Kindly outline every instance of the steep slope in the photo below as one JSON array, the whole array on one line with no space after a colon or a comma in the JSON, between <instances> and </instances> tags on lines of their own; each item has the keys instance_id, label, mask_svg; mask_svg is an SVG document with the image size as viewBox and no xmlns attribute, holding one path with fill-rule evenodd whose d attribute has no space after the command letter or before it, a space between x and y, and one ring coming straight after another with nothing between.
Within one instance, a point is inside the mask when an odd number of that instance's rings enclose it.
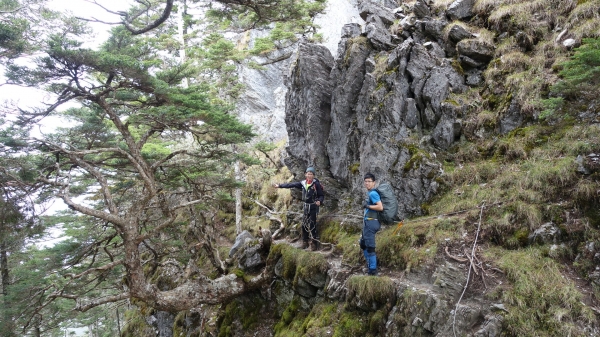
<instances>
[{"instance_id":1,"label":"steep slope","mask_svg":"<svg viewBox=\"0 0 600 337\"><path fill-rule=\"evenodd\" d=\"M366 25L350 24L344 26L336 55L323 46L301 44L292 62L287 85L285 122L289 138L285 163L297 179L312 164L326 187L327 202L320 215L321 252L301 251L293 241L302 217L286 192L269 189L270 184L289 178L286 171L273 169L250 181L244 193L274 209L247 202L245 215L259 218L255 226L269 224L273 232L283 223L286 235L266 256L257 253L256 240L250 240L233 263L244 278L264 265L275 275L269 286L220 306L207 306L176 315L174 335L223 336L594 336L600 334L600 218L598 214L600 130L597 97L552 91L563 65L586 40L600 37L600 1L421 0L398 3L392 1L360 2L359 12ZM377 236L377 252L381 267L380 277L363 277L361 254L357 241L360 235L360 201L363 196L362 177L368 170L395 186L404 226L384 228ZM562 108L548 108L548 101L558 97L566 98Z\"/></svg>"}]
</instances>

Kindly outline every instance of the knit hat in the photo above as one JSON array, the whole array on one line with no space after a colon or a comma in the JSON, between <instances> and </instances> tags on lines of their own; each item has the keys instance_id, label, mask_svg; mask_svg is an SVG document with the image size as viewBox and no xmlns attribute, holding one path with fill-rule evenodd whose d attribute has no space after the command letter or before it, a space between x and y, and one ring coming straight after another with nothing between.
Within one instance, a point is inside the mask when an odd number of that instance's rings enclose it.
<instances>
[{"instance_id":1,"label":"knit hat","mask_svg":"<svg viewBox=\"0 0 600 337\"><path fill-rule=\"evenodd\" d=\"M305 173L310 172L312 172L315 176L316 174L316 172L314 168L312 167L308 167L305 171Z\"/></svg>"}]
</instances>

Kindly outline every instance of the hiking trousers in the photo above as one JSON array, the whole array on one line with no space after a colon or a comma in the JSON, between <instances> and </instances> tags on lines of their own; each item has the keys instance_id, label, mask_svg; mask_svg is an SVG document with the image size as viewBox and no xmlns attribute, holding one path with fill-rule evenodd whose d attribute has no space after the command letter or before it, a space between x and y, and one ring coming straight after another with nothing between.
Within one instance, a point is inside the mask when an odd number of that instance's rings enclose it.
<instances>
[{"instance_id":1,"label":"hiking trousers","mask_svg":"<svg viewBox=\"0 0 600 337\"><path fill-rule=\"evenodd\" d=\"M362 236L360 244L367 263L368 271L369 275L377 275L377 260L375 250L376 243L375 242L375 235L380 229L380 222L376 219L365 219L362 232Z\"/></svg>"},{"instance_id":2,"label":"hiking trousers","mask_svg":"<svg viewBox=\"0 0 600 337\"><path fill-rule=\"evenodd\" d=\"M313 203L304 203L303 221L302 228L302 233L303 241L307 242L318 238L317 233L317 225L316 218L320 207Z\"/></svg>"}]
</instances>

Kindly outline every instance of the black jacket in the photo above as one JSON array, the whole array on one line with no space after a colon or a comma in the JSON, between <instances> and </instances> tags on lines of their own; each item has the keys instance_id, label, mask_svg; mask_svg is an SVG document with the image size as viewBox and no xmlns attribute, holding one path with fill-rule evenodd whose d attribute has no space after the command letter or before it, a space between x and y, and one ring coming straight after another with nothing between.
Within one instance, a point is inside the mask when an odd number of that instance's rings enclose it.
<instances>
[{"instance_id":1,"label":"black jacket","mask_svg":"<svg viewBox=\"0 0 600 337\"><path fill-rule=\"evenodd\" d=\"M302 200L306 203L314 203L319 200L322 205L324 197L323 189L318 179L313 179L313 183L307 186L306 180L299 182L288 183L279 185L279 188L296 188L302 190Z\"/></svg>"}]
</instances>

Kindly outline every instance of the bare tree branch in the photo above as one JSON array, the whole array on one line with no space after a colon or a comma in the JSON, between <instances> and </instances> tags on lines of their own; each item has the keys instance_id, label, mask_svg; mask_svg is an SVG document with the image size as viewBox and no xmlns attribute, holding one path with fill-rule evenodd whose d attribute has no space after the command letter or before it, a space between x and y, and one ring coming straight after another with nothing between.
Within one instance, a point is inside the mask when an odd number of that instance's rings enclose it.
<instances>
[{"instance_id":1,"label":"bare tree branch","mask_svg":"<svg viewBox=\"0 0 600 337\"><path fill-rule=\"evenodd\" d=\"M79 274L67 274L64 276L73 279L77 279L96 271L105 271L111 269L116 266L118 265L122 265L123 264L123 260L118 260L113 262L100 267L99 267L88 269L83 272Z\"/></svg>"},{"instance_id":2,"label":"bare tree branch","mask_svg":"<svg viewBox=\"0 0 600 337\"><path fill-rule=\"evenodd\" d=\"M123 19L123 23L128 30L134 35L142 34L151 30L159 26L168 19L172 10L174 0L166 0L166 5L162 13L159 18L144 27L140 29L136 29L132 24L132 21L142 13L142 11L131 17L127 14L120 14L124 17Z\"/></svg>"},{"instance_id":3,"label":"bare tree branch","mask_svg":"<svg viewBox=\"0 0 600 337\"><path fill-rule=\"evenodd\" d=\"M130 294L127 292L116 295L105 297L93 300L83 304L79 299L74 309L83 312L93 308L104 304L111 303L130 298Z\"/></svg>"},{"instance_id":4,"label":"bare tree branch","mask_svg":"<svg viewBox=\"0 0 600 337\"><path fill-rule=\"evenodd\" d=\"M0 11L0 14L10 14L15 13L25 8L26 7L22 6L10 11Z\"/></svg>"}]
</instances>

